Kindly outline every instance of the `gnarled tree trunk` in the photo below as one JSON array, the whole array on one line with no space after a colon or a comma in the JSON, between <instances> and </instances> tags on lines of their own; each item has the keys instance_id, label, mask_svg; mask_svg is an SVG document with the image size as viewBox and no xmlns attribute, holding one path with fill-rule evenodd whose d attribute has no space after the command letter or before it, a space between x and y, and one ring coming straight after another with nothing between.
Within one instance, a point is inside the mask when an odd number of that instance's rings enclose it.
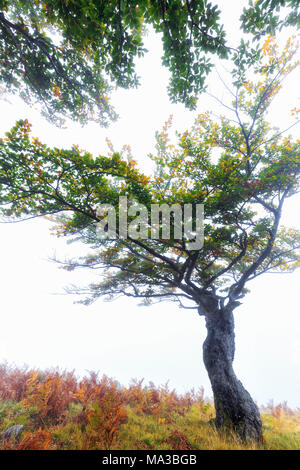
<instances>
[{"instance_id":1,"label":"gnarled tree trunk","mask_svg":"<svg viewBox=\"0 0 300 470\"><path fill-rule=\"evenodd\" d=\"M232 365L235 350L234 333L234 321L232 311L225 309L218 309L211 314L206 311L206 325L208 333L205 341L203 345L203 355L204 361L211 383L213 391L216 413L215 425L219 428L226 427L231 427L240 437L244 441L249 439L259 444L262 440L262 425L258 408L235 374Z\"/></svg>"}]
</instances>

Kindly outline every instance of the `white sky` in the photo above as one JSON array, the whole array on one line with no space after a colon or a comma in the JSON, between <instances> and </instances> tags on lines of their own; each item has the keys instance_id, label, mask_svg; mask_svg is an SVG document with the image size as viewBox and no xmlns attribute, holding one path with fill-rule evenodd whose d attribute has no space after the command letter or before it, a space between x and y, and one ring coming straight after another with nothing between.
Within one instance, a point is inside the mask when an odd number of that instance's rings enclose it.
<instances>
[{"instance_id":1,"label":"white sky","mask_svg":"<svg viewBox=\"0 0 300 470\"><path fill-rule=\"evenodd\" d=\"M83 374L88 370L96 370L127 384L131 378L144 378L146 383L151 380L158 385L166 382L180 392L204 385L207 395L211 396L209 381L202 360L202 344L206 335L204 320L194 311L180 309L173 303L163 303L150 307L139 307L136 300L122 299L108 304L101 300L88 307L73 303L74 296L54 294L63 292L63 287L75 281L80 285L87 285L93 273L86 271L67 273L48 260L55 254L63 259L68 252L79 251L74 245L68 246L64 239L57 239L49 233L49 223L43 219L0 226L1 300L0 361L41 368L58 367ZM291 407L300 407L300 327L298 291L300 271L291 274L264 276L249 285L251 292L244 299L244 304L235 311L236 325L236 357L234 365L237 374L258 404L265 404L272 398L277 402L287 400ZM105 130L94 124L84 127L72 124L65 130L57 129L45 121L40 115L15 98L1 104L0 135L10 129L17 119L28 118L33 125L33 134L46 144L68 148L74 143L94 153L107 154L105 138L109 137L118 151L124 144L130 144L134 158L148 169L147 154L154 150L156 130L160 130L170 114L174 115L174 129L183 131L189 128L197 114L215 105L204 96L200 97L197 112L191 113L181 105L170 105L166 91L168 72L160 66L160 40L152 35L147 38L150 52L138 64L138 71L142 77L142 86L137 90L115 91L113 98L120 120ZM270 118L273 124L284 128L291 123L288 110L297 105L299 76L298 72L288 78L281 96L274 105ZM244 0L223 0L218 2L223 10L223 17L231 46L238 43L238 19ZM300 229L299 205L300 197L296 196L287 204L284 222ZM226 99L226 95L214 78L212 88L219 97Z\"/></svg>"}]
</instances>

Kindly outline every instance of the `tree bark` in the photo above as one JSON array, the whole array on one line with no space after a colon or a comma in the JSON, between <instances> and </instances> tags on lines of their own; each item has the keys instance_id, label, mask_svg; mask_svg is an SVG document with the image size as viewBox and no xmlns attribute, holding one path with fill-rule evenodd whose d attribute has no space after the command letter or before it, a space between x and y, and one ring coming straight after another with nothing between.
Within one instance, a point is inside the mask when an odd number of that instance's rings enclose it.
<instances>
[{"instance_id":1,"label":"tree bark","mask_svg":"<svg viewBox=\"0 0 300 470\"><path fill-rule=\"evenodd\" d=\"M236 376L232 366L235 350L233 313L225 308L222 310L218 309L211 314L206 311L206 325L208 333L205 341L203 345L203 355L204 363L210 379L213 391L216 413L215 424L217 428L224 428L229 427L244 441L251 440L257 443L262 442L262 425L258 408L250 396Z\"/></svg>"}]
</instances>

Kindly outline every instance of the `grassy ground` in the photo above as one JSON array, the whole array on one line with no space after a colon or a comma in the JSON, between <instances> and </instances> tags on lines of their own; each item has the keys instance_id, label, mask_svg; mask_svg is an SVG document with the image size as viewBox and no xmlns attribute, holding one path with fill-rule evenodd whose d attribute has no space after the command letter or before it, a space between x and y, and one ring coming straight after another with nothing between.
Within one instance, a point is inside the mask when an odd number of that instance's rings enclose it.
<instances>
[{"instance_id":1,"label":"grassy ground","mask_svg":"<svg viewBox=\"0 0 300 470\"><path fill-rule=\"evenodd\" d=\"M203 389L180 396L166 387L156 387L152 384L145 386L140 382L133 382L127 389L105 376L99 380L95 374L78 381L72 373L53 371L44 372L10 368L6 365L0 365L0 434L13 425L22 424L24 428L21 436L17 439L5 440L0 437L0 449L17 449L21 450L42 449L112 449L131 450L135 449L172 450L236 450L257 449L255 445L242 443L230 432L218 432L209 422L214 416L214 409L211 402L203 398ZM262 410L264 443L258 448L264 450L291 450L300 449L300 410L290 410L285 403L277 406L270 404Z\"/></svg>"}]
</instances>

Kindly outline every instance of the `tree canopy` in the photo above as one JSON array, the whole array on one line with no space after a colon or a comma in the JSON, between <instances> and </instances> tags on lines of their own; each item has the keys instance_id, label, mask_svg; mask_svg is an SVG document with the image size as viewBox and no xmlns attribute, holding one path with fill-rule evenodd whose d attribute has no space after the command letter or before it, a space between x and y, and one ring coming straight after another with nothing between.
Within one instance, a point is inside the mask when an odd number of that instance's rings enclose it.
<instances>
[{"instance_id":1,"label":"tree canopy","mask_svg":"<svg viewBox=\"0 0 300 470\"><path fill-rule=\"evenodd\" d=\"M49 148L30 135L30 123L20 120L1 142L0 153L0 182L2 213L12 219L56 214L59 222L58 234L78 238L95 248L88 257L67 264L67 269L83 266L104 269L104 277L88 288L88 302L102 295L114 297L122 294L142 298L148 303L153 299L169 299L181 302L185 298L194 301L202 312L207 298L237 306L237 300L244 295L246 282L266 272L291 271L300 264L300 235L296 230L279 227L284 201L298 191L298 180L300 169L300 143L272 128L265 120L265 115L283 80L299 63L294 59L297 47L292 39L280 53L271 36L264 43L260 61L255 63L256 76L248 79L236 69L233 74L232 103L229 107L234 119L223 117L214 121L209 113L199 114L193 128L180 136L177 148L168 142L168 121L162 132L157 134L157 152L152 158L156 166L156 173L150 177L138 170L135 162L119 153L95 158L74 146L71 150ZM175 239L174 226L169 239L143 239L122 238L102 240L97 239L97 206L105 202L117 207L119 196L127 196L131 206L137 202L144 204L150 214L152 204L205 204L205 240L202 250L189 250L185 240ZM300 111L295 109L291 112L296 115Z\"/></svg>"},{"instance_id":2,"label":"tree canopy","mask_svg":"<svg viewBox=\"0 0 300 470\"><path fill-rule=\"evenodd\" d=\"M163 51L162 63L170 70L170 81L168 90L171 101L184 103L189 109L195 109L199 94L205 89L207 76L212 66L212 53L224 59L232 53L239 53L240 47L234 47L226 38L224 28L220 21L220 9L206 0L137 0L133 1L117 0L110 1L100 0L24 0L20 1L0 0L0 81L3 92L17 93L29 104L40 103L43 115L59 126L67 117L85 124L89 119L105 125L118 117L109 100L113 85L126 88L139 86L139 79L135 71L135 60L146 52L143 41L148 24L162 37ZM298 0L274 0L270 2L260 0L243 11L241 26L245 32L251 32L257 38L266 33L273 34L276 28L299 23ZM284 18L277 13L283 5L288 14ZM251 49L248 55L255 54L255 49Z\"/></svg>"},{"instance_id":3,"label":"tree canopy","mask_svg":"<svg viewBox=\"0 0 300 470\"><path fill-rule=\"evenodd\" d=\"M209 53L215 53L221 57L226 57L229 49L225 42L225 32L219 21L219 9L205 0L177 0L170 2L163 0L156 1L144 0L129 1L81 0L24 0L20 1L0 0L0 81L5 90L19 94L28 103L39 102L43 107L43 114L59 125L65 117L81 121L94 120L105 126L116 114L109 103L109 96L112 86L136 87L140 81L135 72L135 59L147 52L142 42L146 26L151 25L162 37L164 52L162 62L171 72L169 95L174 102L181 102L194 109L199 92L204 88L205 78L211 68Z\"/></svg>"}]
</instances>

